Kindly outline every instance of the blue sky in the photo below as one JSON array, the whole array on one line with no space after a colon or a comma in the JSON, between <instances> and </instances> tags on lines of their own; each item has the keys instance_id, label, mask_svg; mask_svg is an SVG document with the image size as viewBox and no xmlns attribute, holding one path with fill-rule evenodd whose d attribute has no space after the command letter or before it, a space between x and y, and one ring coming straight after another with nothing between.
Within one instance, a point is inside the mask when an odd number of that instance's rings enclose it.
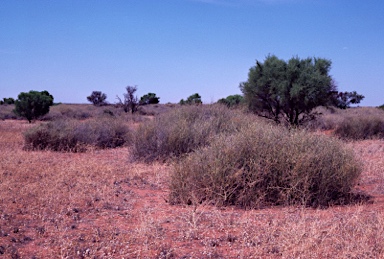
<instances>
[{"instance_id":1,"label":"blue sky","mask_svg":"<svg viewBox=\"0 0 384 259\"><path fill-rule=\"evenodd\" d=\"M247 80L248 69L255 64L255 60L263 61L267 55L272 54L286 60L294 56L326 58L332 60L332 74L341 91L356 91L366 96L361 106L377 106L384 103L384 1L378 0L123 0L0 0L0 97L16 97L20 92L48 90L55 98L55 102L72 103L87 103L86 97L96 90L106 93L110 103L116 102L116 95L122 96L127 85L138 85L138 97L151 92L156 93L162 103L177 102L197 92L201 95L204 103L210 103L232 94L240 94L239 83Z\"/></svg>"}]
</instances>

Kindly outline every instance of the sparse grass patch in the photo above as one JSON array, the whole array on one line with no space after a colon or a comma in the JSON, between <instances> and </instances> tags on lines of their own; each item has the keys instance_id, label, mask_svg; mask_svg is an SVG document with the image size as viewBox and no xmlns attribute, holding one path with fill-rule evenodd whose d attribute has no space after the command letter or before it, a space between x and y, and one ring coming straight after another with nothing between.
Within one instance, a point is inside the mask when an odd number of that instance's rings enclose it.
<instances>
[{"instance_id":1,"label":"sparse grass patch","mask_svg":"<svg viewBox=\"0 0 384 259\"><path fill-rule=\"evenodd\" d=\"M43 123L31 128L24 133L25 149L30 150L42 150L47 149L56 151L82 152L88 149L90 146L100 148L112 148L125 145L131 138L130 130L126 124L121 120L113 118L105 118L103 119L92 119L84 121L73 120L58 120L46 123Z\"/></svg>"},{"instance_id":2,"label":"sparse grass patch","mask_svg":"<svg viewBox=\"0 0 384 259\"><path fill-rule=\"evenodd\" d=\"M342 142L328 137L311 134L303 131L287 130L283 128L258 123L254 123L246 127L241 128L239 132L231 135L221 135L214 140L209 147L201 148L183 159L175 165L170 184L170 202L175 203L197 203L208 201L220 206L227 205L236 205L246 208L257 208L272 205L287 205L298 204L308 206L326 206L335 203L348 196L362 170L360 163L355 157L353 151L344 146Z\"/></svg>"},{"instance_id":3,"label":"sparse grass patch","mask_svg":"<svg viewBox=\"0 0 384 259\"><path fill-rule=\"evenodd\" d=\"M246 118L246 115L238 111L234 111L220 105L212 106L190 106L182 107L160 115L156 117L151 121L142 124L136 132L132 147L132 157L136 160L153 161L158 159L165 160L183 155L193 151L199 147L208 145L213 137L220 133L230 133L235 132L244 124L253 119Z\"/></svg>"}]
</instances>

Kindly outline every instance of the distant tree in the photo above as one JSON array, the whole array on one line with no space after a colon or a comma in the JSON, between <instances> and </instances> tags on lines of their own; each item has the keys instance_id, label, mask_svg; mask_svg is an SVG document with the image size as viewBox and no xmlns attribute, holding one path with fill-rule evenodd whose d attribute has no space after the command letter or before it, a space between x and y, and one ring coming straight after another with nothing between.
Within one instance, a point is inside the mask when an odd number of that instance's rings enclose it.
<instances>
[{"instance_id":1,"label":"distant tree","mask_svg":"<svg viewBox=\"0 0 384 259\"><path fill-rule=\"evenodd\" d=\"M1 100L0 103L1 104L6 104L10 105L15 103L15 102L14 98L3 98L2 102Z\"/></svg>"},{"instance_id":2,"label":"distant tree","mask_svg":"<svg viewBox=\"0 0 384 259\"><path fill-rule=\"evenodd\" d=\"M139 104L141 105L154 104L158 104L159 102L160 97L156 97L156 94L154 93L149 93L145 95L140 98L140 100Z\"/></svg>"},{"instance_id":3,"label":"distant tree","mask_svg":"<svg viewBox=\"0 0 384 259\"><path fill-rule=\"evenodd\" d=\"M261 116L271 119L278 123L284 120L293 125L298 125L306 120L314 118L313 108L328 104L332 93L337 90L329 73L331 66L331 61L326 59L316 58L299 59L298 57L292 58L287 62L272 55L267 57L264 63L257 61L255 66L250 68L247 81L240 84L240 88L244 95L245 101L250 110Z\"/></svg>"},{"instance_id":4,"label":"distant tree","mask_svg":"<svg viewBox=\"0 0 384 259\"><path fill-rule=\"evenodd\" d=\"M182 105L188 104L190 105L193 104L202 104L201 97L198 93L196 93L192 95L187 98L187 100L181 99L182 100L178 103Z\"/></svg>"},{"instance_id":5,"label":"distant tree","mask_svg":"<svg viewBox=\"0 0 384 259\"><path fill-rule=\"evenodd\" d=\"M106 94L101 92L102 91L93 91L91 95L87 97L87 100L92 103L96 106L100 106L107 105L106 98L107 100L107 96Z\"/></svg>"},{"instance_id":6,"label":"distant tree","mask_svg":"<svg viewBox=\"0 0 384 259\"><path fill-rule=\"evenodd\" d=\"M14 112L18 115L27 119L30 124L32 120L44 115L48 113L50 108L53 104L53 96L47 91L37 92L39 91L31 91L27 93L23 92L18 95L18 99L15 102L15 108Z\"/></svg>"},{"instance_id":7,"label":"distant tree","mask_svg":"<svg viewBox=\"0 0 384 259\"><path fill-rule=\"evenodd\" d=\"M238 105L244 101L244 99L242 95L241 95L235 94L237 95L231 95L225 98L220 99L219 98L218 103L223 104L229 107L233 107Z\"/></svg>"},{"instance_id":8,"label":"distant tree","mask_svg":"<svg viewBox=\"0 0 384 259\"><path fill-rule=\"evenodd\" d=\"M131 113L132 113L136 112L139 105L139 102L137 96L134 95L137 90L137 86L127 86L126 89L127 92L122 95L124 95L124 99L123 101L117 96L118 101L119 101L117 105L123 107L124 111L126 112L131 111Z\"/></svg>"},{"instance_id":9,"label":"distant tree","mask_svg":"<svg viewBox=\"0 0 384 259\"><path fill-rule=\"evenodd\" d=\"M341 109L345 109L350 107L351 104L358 104L365 98L364 96L359 94L355 91L351 92L339 92L335 91L332 96L331 103L331 105L333 105Z\"/></svg>"}]
</instances>

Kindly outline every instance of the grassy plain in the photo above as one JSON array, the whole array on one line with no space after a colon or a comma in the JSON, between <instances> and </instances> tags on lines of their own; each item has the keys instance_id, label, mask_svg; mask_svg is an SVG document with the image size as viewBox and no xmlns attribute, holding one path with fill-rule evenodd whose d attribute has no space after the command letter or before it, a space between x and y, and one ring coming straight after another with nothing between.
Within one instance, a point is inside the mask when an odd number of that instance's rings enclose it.
<instances>
[{"instance_id":1,"label":"grassy plain","mask_svg":"<svg viewBox=\"0 0 384 259\"><path fill-rule=\"evenodd\" d=\"M354 190L373 196L369 202L344 206L335 206L325 209L315 209L298 206L272 207L256 210L245 210L230 206L219 208L204 203L194 206L168 204L169 180L172 168L170 164L155 162L148 164L128 160L130 150L126 147L111 149L96 149L81 153L23 150L23 132L33 126L22 120L0 120L0 257L9 258L384 258L384 143L383 139L352 141L348 142L364 165L364 170ZM134 125L141 120L131 120Z\"/></svg>"}]
</instances>

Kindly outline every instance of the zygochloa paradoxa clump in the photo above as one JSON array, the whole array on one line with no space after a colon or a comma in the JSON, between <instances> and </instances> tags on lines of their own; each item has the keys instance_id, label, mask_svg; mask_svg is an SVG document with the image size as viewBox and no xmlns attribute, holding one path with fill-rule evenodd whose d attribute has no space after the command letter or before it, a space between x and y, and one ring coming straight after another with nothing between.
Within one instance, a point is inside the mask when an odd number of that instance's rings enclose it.
<instances>
[{"instance_id":1,"label":"zygochloa paradoxa clump","mask_svg":"<svg viewBox=\"0 0 384 259\"><path fill-rule=\"evenodd\" d=\"M230 135L220 135L208 146L195 151L177 163L171 176L170 191L170 203L194 203L209 202L219 206L236 205L246 208L256 208L273 205L285 205L324 206L338 202L349 194L362 170L361 164L355 157L353 151L348 149L342 142L333 138L308 133L303 131L286 129L260 123L253 123Z\"/></svg>"},{"instance_id":2,"label":"zygochloa paradoxa clump","mask_svg":"<svg viewBox=\"0 0 384 259\"><path fill-rule=\"evenodd\" d=\"M367 139L384 138L384 110L372 107L358 107L356 108L341 109L331 108L326 109L324 108L319 108L316 110L323 115L318 116L316 120L311 122L306 125L309 129L328 130L333 130L333 134L345 140L360 140Z\"/></svg>"},{"instance_id":3,"label":"zygochloa paradoxa clump","mask_svg":"<svg viewBox=\"0 0 384 259\"><path fill-rule=\"evenodd\" d=\"M227 134L235 132L247 122L246 116L239 111L231 110L222 105L213 105L209 106L185 106L160 115L153 120L142 124L136 132L133 144L131 148L133 159L149 162L155 160L166 160L174 157L178 157L191 152L200 147L208 145L215 135L222 133Z\"/></svg>"},{"instance_id":4,"label":"zygochloa paradoxa clump","mask_svg":"<svg viewBox=\"0 0 384 259\"><path fill-rule=\"evenodd\" d=\"M376 138L384 138L384 112L378 109L377 110L377 114L366 114L360 113L362 114L349 115L345 116L341 124L336 127L334 134L344 139L357 140L369 139Z\"/></svg>"},{"instance_id":5,"label":"zygochloa paradoxa clump","mask_svg":"<svg viewBox=\"0 0 384 259\"><path fill-rule=\"evenodd\" d=\"M55 151L76 152L81 152L87 150L88 147L105 148L112 148L125 145L130 140L131 136L130 130L126 124L121 120L113 118L104 118L99 119L92 119L84 121L80 121L71 119L53 121L35 126L24 133L25 149L42 150L46 149Z\"/></svg>"}]
</instances>

